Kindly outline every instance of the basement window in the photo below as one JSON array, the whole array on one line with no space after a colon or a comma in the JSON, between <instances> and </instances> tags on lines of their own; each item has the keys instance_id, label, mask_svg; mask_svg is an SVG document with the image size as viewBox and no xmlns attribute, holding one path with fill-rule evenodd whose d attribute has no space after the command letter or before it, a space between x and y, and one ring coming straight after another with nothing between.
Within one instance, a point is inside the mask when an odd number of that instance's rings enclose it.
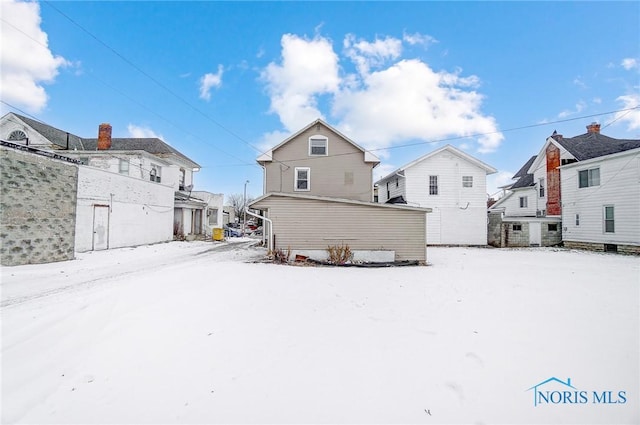
<instances>
[{"instance_id":1,"label":"basement window","mask_svg":"<svg viewBox=\"0 0 640 425\"><path fill-rule=\"evenodd\" d=\"M558 224L556 223L549 223L548 226L548 231L551 232L557 232L558 230Z\"/></svg>"}]
</instances>

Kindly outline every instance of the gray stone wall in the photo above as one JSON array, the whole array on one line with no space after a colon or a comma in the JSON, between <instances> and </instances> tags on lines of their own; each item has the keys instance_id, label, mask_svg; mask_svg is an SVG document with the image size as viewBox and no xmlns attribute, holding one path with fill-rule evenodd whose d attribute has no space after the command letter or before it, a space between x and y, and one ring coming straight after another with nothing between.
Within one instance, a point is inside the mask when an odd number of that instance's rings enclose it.
<instances>
[{"instance_id":1,"label":"gray stone wall","mask_svg":"<svg viewBox=\"0 0 640 425\"><path fill-rule=\"evenodd\" d=\"M530 247L529 228L529 223L525 222L504 222L503 225L504 232L506 233L505 238L505 246L512 247ZM520 225L522 230L513 230L514 225Z\"/></svg>"},{"instance_id":2,"label":"gray stone wall","mask_svg":"<svg viewBox=\"0 0 640 425\"><path fill-rule=\"evenodd\" d=\"M0 146L1 195L0 200L0 263L4 266L53 262L74 259L75 224L78 169L76 165L61 160Z\"/></svg>"},{"instance_id":3,"label":"gray stone wall","mask_svg":"<svg viewBox=\"0 0 640 425\"><path fill-rule=\"evenodd\" d=\"M555 224L553 223L542 223L541 245L545 247L560 245L562 242L562 222L556 223L556 230L549 230L549 224Z\"/></svg>"},{"instance_id":4,"label":"gray stone wall","mask_svg":"<svg viewBox=\"0 0 640 425\"><path fill-rule=\"evenodd\" d=\"M503 247L502 234L502 220L501 213L488 213L488 227L487 231L488 239L488 245L496 247Z\"/></svg>"},{"instance_id":5,"label":"gray stone wall","mask_svg":"<svg viewBox=\"0 0 640 425\"><path fill-rule=\"evenodd\" d=\"M571 249L577 249L594 251L601 252L605 252L605 244L601 243L578 242L576 241L564 241L564 247ZM640 246L630 245L626 245L616 244L617 252L621 254L636 255L640 255Z\"/></svg>"}]
</instances>

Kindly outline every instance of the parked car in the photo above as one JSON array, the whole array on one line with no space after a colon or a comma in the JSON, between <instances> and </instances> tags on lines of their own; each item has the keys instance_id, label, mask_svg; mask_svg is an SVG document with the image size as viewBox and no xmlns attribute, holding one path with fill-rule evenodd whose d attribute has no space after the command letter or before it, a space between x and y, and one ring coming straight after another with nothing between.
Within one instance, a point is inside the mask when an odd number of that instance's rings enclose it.
<instances>
[{"instance_id":1,"label":"parked car","mask_svg":"<svg viewBox=\"0 0 640 425\"><path fill-rule=\"evenodd\" d=\"M239 237L242 235L241 234L240 230L230 227L227 225L225 225L224 228L224 233L225 237Z\"/></svg>"}]
</instances>

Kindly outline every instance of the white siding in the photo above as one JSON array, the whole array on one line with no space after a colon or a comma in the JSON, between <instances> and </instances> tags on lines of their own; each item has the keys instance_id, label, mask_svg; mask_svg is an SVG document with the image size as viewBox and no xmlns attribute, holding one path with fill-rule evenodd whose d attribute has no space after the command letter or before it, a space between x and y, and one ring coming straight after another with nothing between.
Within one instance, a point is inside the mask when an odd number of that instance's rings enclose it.
<instances>
[{"instance_id":1,"label":"white siding","mask_svg":"<svg viewBox=\"0 0 640 425\"><path fill-rule=\"evenodd\" d=\"M597 161L587 161L561 169L563 240L569 241L615 244L623 244L640 245L640 152L634 149L634 152ZM586 188L578 188L578 171L600 166L600 185ZM615 233L604 233L603 205L613 205L615 212ZM580 225L576 226L575 215L580 214Z\"/></svg>"},{"instance_id":2,"label":"white siding","mask_svg":"<svg viewBox=\"0 0 640 425\"><path fill-rule=\"evenodd\" d=\"M535 217L537 210L545 209L546 205L546 202L539 198L535 187L529 187L531 188L526 188L515 190L502 202L500 203L499 207L505 209L504 214L509 217ZM528 197L528 206L525 208L520 208L520 197Z\"/></svg>"},{"instance_id":3,"label":"white siding","mask_svg":"<svg viewBox=\"0 0 640 425\"><path fill-rule=\"evenodd\" d=\"M378 203L386 203L390 199L397 196L402 196L406 199L406 179L402 177L396 175L384 180L380 181L378 188ZM389 192L389 196L387 196L387 189Z\"/></svg>"},{"instance_id":4,"label":"white siding","mask_svg":"<svg viewBox=\"0 0 640 425\"><path fill-rule=\"evenodd\" d=\"M173 214L174 192L171 187L125 176L91 167L80 166L78 173L78 185L75 247L78 252L92 250L94 205L109 205L109 248L113 248L148 244L173 240Z\"/></svg>"},{"instance_id":5,"label":"white siding","mask_svg":"<svg viewBox=\"0 0 640 425\"><path fill-rule=\"evenodd\" d=\"M408 204L433 209L429 217L427 231L427 239L429 244L477 245L487 245L487 225L486 204L487 200L486 181L486 170L458 156L447 151L443 151L436 155L427 158L404 170L406 181L406 195ZM438 176L438 195L429 195L429 178L432 174ZM462 186L462 176L473 176L473 186L469 188Z\"/></svg>"}]
</instances>

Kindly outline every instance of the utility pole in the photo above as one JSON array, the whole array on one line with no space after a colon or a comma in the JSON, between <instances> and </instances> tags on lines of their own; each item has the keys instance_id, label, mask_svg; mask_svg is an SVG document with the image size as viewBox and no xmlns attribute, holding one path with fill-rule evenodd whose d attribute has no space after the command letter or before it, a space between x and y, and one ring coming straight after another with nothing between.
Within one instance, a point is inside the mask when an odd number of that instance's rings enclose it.
<instances>
[{"instance_id":1,"label":"utility pole","mask_svg":"<svg viewBox=\"0 0 640 425\"><path fill-rule=\"evenodd\" d=\"M246 190L247 184L250 182L247 179L244 185L243 205L243 221L242 234L243 238L245 236L246 222L246 207L247 209L246 200Z\"/></svg>"}]
</instances>

